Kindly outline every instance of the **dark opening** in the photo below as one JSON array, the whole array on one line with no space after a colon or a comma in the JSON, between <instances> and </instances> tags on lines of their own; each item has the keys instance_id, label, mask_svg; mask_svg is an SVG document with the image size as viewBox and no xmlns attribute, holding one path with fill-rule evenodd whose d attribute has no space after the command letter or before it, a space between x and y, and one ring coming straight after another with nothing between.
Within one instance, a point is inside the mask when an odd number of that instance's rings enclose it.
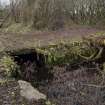
<instances>
[{"instance_id":1,"label":"dark opening","mask_svg":"<svg viewBox=\"0 0 105 105\"><path fill-rule=\"evenodd\" d=\"M17 77L21 78L22 79L28 81L33 82L37 81L35 82L48 81L52 78L51 68L46 65L45 60L45 56L42 54L35 52L27 52L29 53L19 54L15 54L11 55L14 57L15 63L16 61L19 66L19 71L17 73Z\"/></svg>"}]
</instances>

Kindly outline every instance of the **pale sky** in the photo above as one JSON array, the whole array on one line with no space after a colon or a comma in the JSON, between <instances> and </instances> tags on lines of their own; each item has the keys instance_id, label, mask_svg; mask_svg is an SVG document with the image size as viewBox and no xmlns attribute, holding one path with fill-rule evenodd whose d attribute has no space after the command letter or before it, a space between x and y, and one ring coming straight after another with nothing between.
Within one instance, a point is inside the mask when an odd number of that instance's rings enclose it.
<instances>
[{"instance_id":1,"label":"pale sky","mask_svg":"<svg viewBox=\"0 0 105 105\"><path fill-rule=\"evenodd\" d=\"M0 0L1 3L4 4L9 4L9 0Z\"/></svg>"}]
</instances>

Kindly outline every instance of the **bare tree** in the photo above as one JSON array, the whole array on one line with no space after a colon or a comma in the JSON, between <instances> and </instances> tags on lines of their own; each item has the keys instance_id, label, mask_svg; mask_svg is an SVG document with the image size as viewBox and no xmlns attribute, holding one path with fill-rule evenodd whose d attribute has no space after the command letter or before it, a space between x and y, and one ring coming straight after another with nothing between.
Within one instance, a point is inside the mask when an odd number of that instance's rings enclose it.
<instances>
[{"instance_id":1,"label":"bare tree","mask_svg":"<svg viewBox=\"0 0 105 105\"><path fill-rule=\"evenodd\" d=\"M105 20L105 1L103 0L10 0L10 3L11 17L14 22L18 22L23 23L26 25L28 24L32 24L32 26L38 29L47 28L56 29L63 26L66 22L72 20L74 23L79 24L97 24L100 18L103 24Z\"/></svg>"}]
</instances>

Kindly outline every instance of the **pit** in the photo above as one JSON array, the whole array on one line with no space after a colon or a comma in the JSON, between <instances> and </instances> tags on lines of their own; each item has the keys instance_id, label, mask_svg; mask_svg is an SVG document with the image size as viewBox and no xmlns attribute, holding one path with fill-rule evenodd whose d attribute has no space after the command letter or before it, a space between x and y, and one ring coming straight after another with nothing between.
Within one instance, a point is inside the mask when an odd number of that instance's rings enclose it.
<instances>
[{"instance_id":1,"label":"pit","mask_svg":"<svg viewBox=\"0 0 105 105\"><path fill-rule=\"evenodd\" d=\"M48 99L49 100L56 105L102 105L99 103L101 103L105 102L104 99L103 93L105 92L105 88L98 87L98 83L99 84L102 82L100 81L105 81L101 76L97 75L97 69L96 64L88 62L88 63L81 65L82 66L75 69L73 66L73 68L69 68L69 70L67 70L65 66L61 67L57 66L55 66L52 68L45 64L45 56L42 54L34 50L28 50L26 51L19 51L19 53L15 52L16 53L11 53L11 55L17 63L19 66L21 71L21 75L19 75L21 79L28 81L32 83L35 83L35 87L37 84L37 88L43 93L47 95ZM52 70L53 72L53 73L51 72ZM104 82L103 85L105 84Z\"/></svg>"},{"instance_id":2,"label":"pit","mask_svg":"<svg viewBox=\"0 0 105 105\"><path fill-rule=\"evenodd\" d=\"M33 83L34 82L39 83L43 81L45 81L43 82L51 80L52 76L51 69L51 67L48 67L45 62L45 56L43 54L39 53L33 49L29 50L25 49L24 51L22 50L21 52L21 50L17 52L14 52L10 54L14 59L14 60L17 64L19 67L20 73L17 73L16 78L17 78L28 81Z\"/></svg>"}]
</instances>

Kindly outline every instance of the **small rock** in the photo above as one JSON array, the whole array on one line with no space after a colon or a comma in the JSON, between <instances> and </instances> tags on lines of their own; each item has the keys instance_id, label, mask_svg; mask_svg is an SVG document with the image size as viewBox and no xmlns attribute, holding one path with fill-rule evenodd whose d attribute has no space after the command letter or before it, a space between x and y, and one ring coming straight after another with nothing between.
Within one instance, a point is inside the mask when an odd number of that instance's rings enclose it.
<instances>
[{"instance_id":1,"label":"small rock","mask_svg":"<svg viewBox=\"0 0 105 105\"><path fill-rule=\"evenodd\" d=\"M33 88L31 84L25 81L20 80L18 81L20 88L20 95L25 98L29 100L29 101L33 100L37 101L41 99L46 100L46 95L45 95L41 93L36 89L34 87Z\"/></svg>"}]
</instances>

